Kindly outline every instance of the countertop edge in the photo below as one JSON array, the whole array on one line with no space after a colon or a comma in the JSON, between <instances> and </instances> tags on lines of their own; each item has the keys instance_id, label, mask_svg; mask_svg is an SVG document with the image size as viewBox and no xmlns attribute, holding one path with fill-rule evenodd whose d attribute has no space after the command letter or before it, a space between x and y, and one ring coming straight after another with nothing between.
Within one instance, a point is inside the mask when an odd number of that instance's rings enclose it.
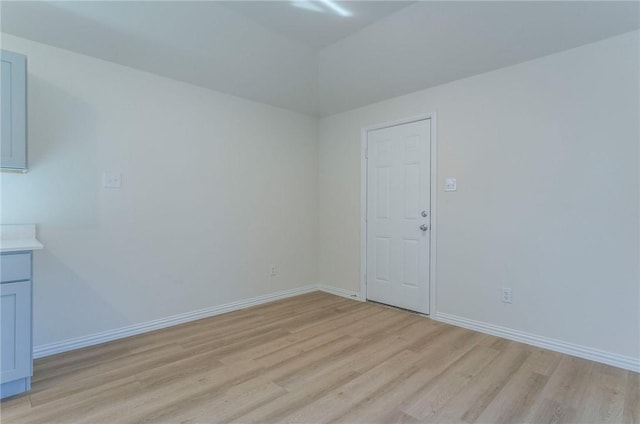
<instances>
[{"instance_id":1,"label":"countertop edge","mask_svg":"<svg viewBox=\"0 0 640 424\"><path fill-rule=\"evenodd\" d=\"M43 244L36 240L13 240L11 241L5 240L0 243L0 253L14 252L25 251L42 250L44 248Z\"/></svg>"}]
</instances>

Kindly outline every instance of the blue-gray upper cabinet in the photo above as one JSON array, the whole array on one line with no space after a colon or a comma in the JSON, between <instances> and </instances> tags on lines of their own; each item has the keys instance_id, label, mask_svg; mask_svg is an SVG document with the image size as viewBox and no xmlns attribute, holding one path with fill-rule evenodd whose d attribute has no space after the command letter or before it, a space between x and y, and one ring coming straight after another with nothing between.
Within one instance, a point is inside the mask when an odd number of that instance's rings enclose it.
<instances>
[{"instance_id":1,"label":"blue-gray upper cabinet","mask_svg":"<svg viewBox=\"0 0 640 424\"><path fill-rule=\"evenodd\" d=\"M1 122L0 132L1 136L0 143L1 147L0 156L0 168L27 171L27 133L26 122L27 118L26 101L26 56L5 50L0 50L1 73L0 78L0 102Z\"/></svg>"},{"instance_id":2,"label":"blue-gray upper cabinet","mask_svg":"<svg viewBox=\"0 0 640 424\"><path fill-rule=\"evenodd\" d=\"M32 283L31 278L32 256L30 252L1 253L0 258L0 336L1 340L0 373L0 398L16 395L30 390L33 370L32 347Z\"/></svg>"}]
</instances>

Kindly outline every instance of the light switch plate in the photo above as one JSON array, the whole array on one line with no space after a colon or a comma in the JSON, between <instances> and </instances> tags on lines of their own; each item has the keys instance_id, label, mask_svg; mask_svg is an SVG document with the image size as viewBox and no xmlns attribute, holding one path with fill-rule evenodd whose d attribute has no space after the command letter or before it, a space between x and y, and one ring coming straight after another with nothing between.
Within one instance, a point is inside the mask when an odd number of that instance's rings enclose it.
<instances>
[{"instance_id":1,"label":"light switch plate","mask_svg":"<svg viewBox=\"0 0 640 424\"><path fill-rule=\"evenodd\" d=\"M109 173L105 172L103 176L103 186L106 188L119 188L121 187L122 177L120 173Z\"/></svg>"},{"instance_id":2,"label":"light switch plate","mask_svg":"<svg viewBox=\"0 0 640 424\"><path fill-rule=\"evenodd\" d=\"M456 191L457 189L457 179L455 178L447 178L445 181L445 186L444 190L447 191Z\"/></svg>"}]
</instances>

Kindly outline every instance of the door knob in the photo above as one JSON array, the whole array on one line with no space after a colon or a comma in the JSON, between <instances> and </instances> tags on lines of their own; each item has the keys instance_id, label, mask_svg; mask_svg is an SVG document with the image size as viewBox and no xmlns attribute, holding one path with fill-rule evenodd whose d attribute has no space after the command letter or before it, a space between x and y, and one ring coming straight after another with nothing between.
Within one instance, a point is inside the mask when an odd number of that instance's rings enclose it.
<instances>
[{"instance_id":1,"label":"door knob","mask_svg":"<svg viewBox=\"0 0 640 424\"><path fill-rule=\"evenodd\" d=\"M421 224L419 228L423 231L427 231L428 230L428 226L425 224Z\"/></svg>"}]
</instances>

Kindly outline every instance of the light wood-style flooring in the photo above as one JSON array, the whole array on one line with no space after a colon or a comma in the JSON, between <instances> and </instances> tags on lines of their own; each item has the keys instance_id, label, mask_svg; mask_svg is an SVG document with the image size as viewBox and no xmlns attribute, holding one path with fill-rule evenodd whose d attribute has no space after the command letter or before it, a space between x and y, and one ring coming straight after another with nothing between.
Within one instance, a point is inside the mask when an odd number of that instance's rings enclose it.
<instances>
[{"instance_id":1,"label":"light wood-style flooring","mask_svg":"<svg viewBox=\"0 0 640 424\"><path fill-rule=\"evenodd\" d=\"M462 423L638 423L640 419L640 374L440 323L418 315L378 305L351 300L316 292L35 361L32 392L5 401L0 405L1 423L140 423L302 422L379 423L405 422Z\"/></svg>"}]
</instances>

